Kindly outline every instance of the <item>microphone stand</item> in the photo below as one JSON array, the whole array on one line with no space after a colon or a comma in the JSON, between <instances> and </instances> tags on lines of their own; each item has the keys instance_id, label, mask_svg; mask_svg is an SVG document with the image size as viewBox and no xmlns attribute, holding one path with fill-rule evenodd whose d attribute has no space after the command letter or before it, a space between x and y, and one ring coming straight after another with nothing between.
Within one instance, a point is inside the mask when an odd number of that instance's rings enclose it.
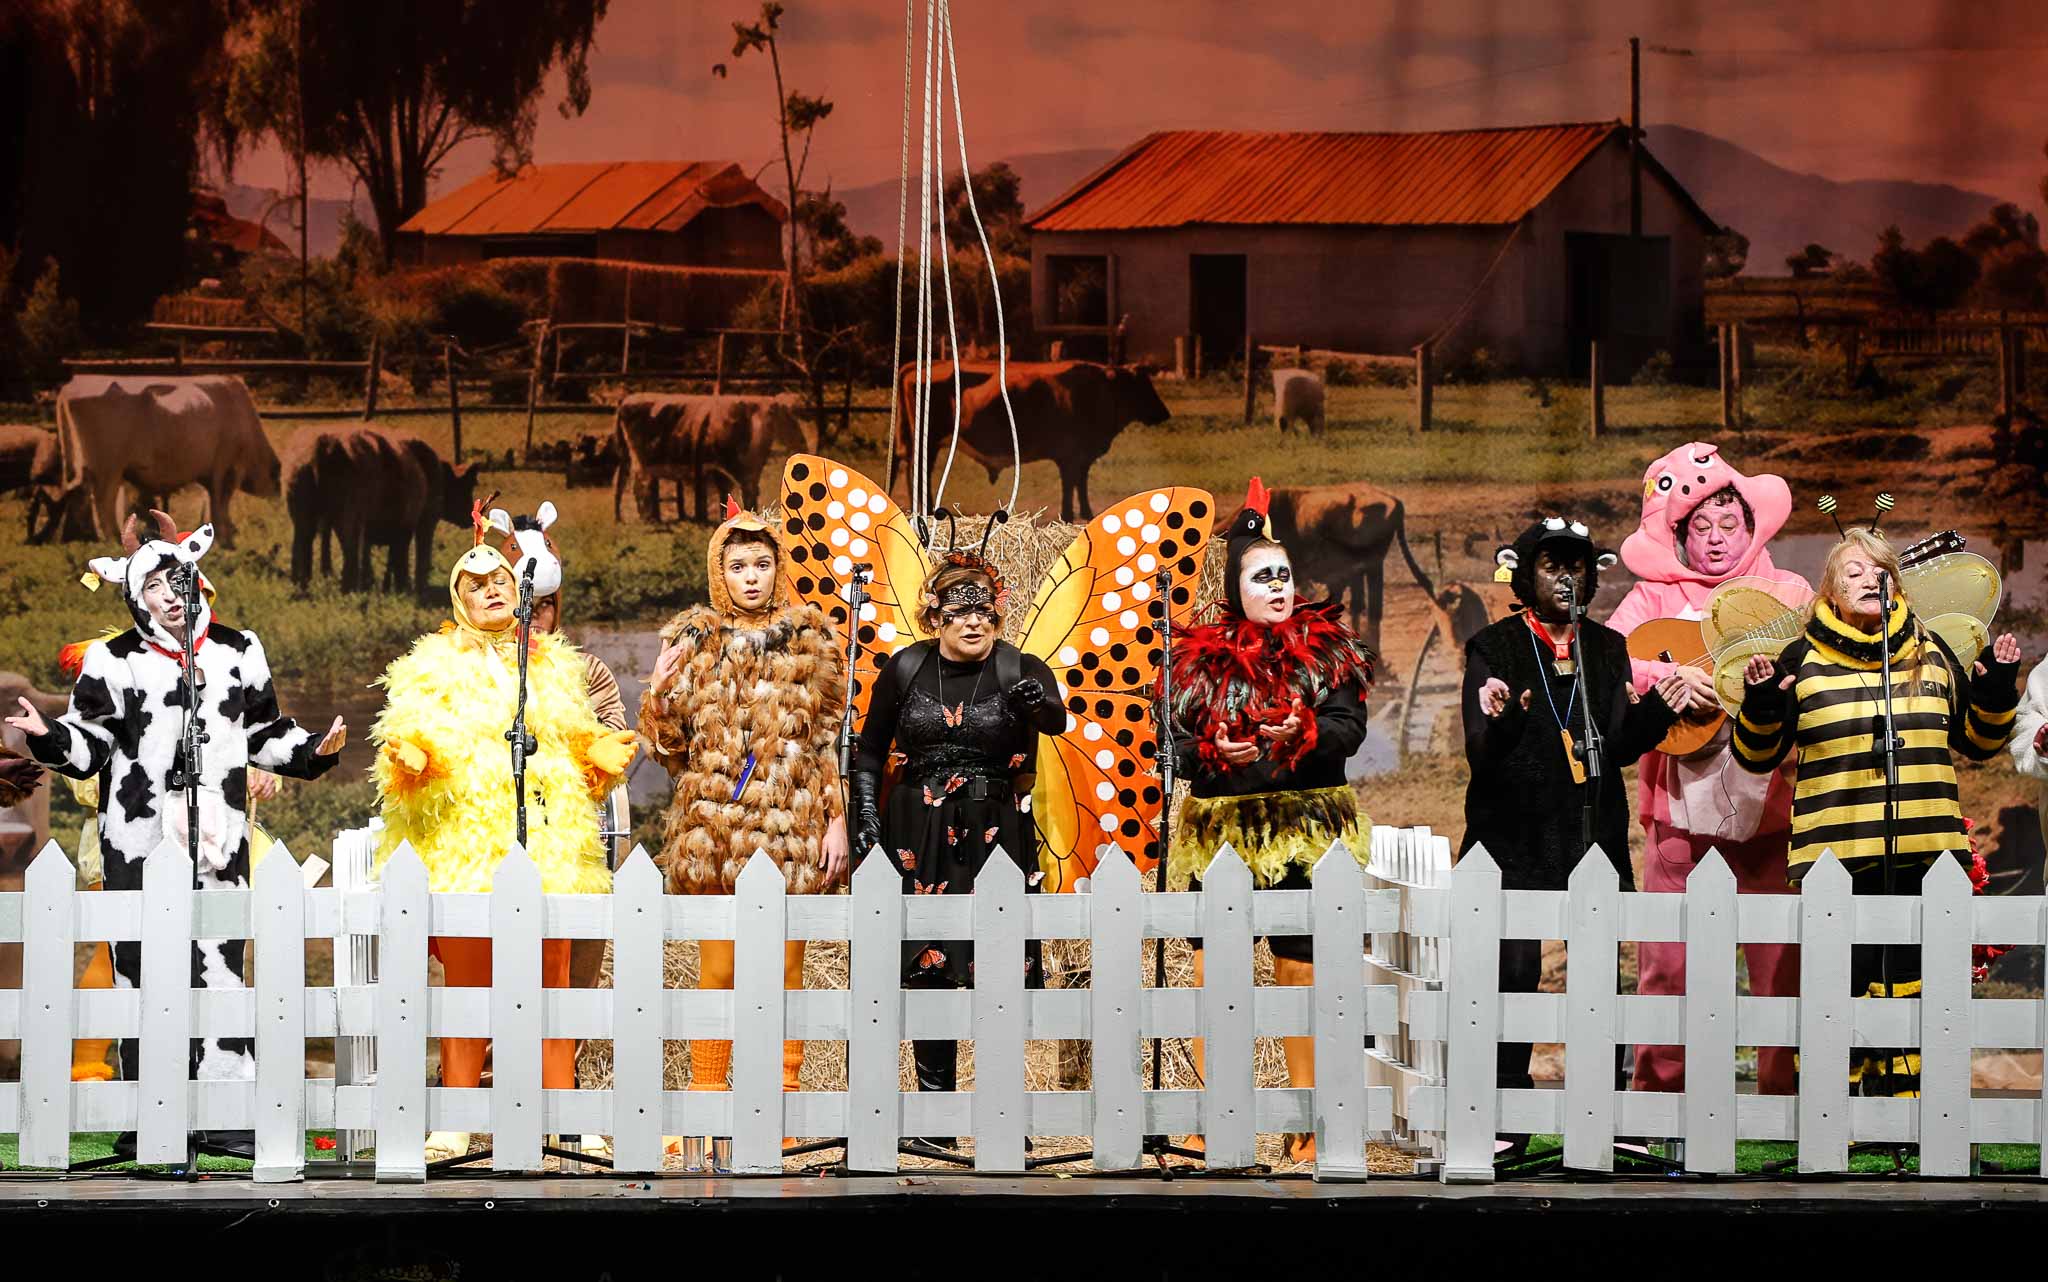
<instances>
[{"instance_id":1,"label":"microphone stand","mask_svg":"<svg viewBox=\"0 0 2048 1282\"><path fill-rule=\"evenodd\" d=\"M1882 893L1888 897L1897 894L1895 861L1896 845L1896 794L1898 779L1897 751L1901 745L1896 729L1893 701L1893 674L1887 630L1893 584L1889 572L1879 569L1880 608L1878 633L1883 691L1882 736L1883 783L1881 820L1884 842L1882 877ZM1880 976L1886 998L1894 996L1892 984L1892 944L1879 945ZM1883 1050L1887 1080L1898 1053L1897 1047Z\"/></svg>"},{"instance_id":2,"label":"microphone stand","mask_svg":"<svg viewBox=\"0 0 2048 1282\"><path fill-rule=\"evenodd\" d=\"M838 750L838 769L843 798L842 813L850 815L852 808L850 780L853 760L858 751L859 736L854 717L855 673L860 652L861 609L869 600L867 586L872 580L872 566L855 565L849 577L847 591L849 610L846 661L846 676ZM855 850L851 854L850 865L857 864L868 852Z\"/></svg>"},{"instance_id":3,"label":"microphone stand","mask_svg":"<svg viewBox=\"0 0 2048 1282\"><path fill-rule=\"evenodd\" d=\"M196 668L196 643L195 628L198 612L198 575L195 567L185 565L180 568L178 584L184 617L182 648L183 725L180 738L180 763L170 782L174 789L181 787L185 790L188 825L188 856L196 872L199 866L199 789L202 772L202 745L210 739L199 714L199 686Z\"/></svg>"},{"instance_id":4,"label":"microphone stand","mask_svg":"<svg viewBox=\"0 0 2048 1282\"><path fill-rule=\"evenodd\" d=\"M531 632L533 580L535 563L529 559L519 582L519 599L515 614L518 629L517 646L518 687L514 722L504 735L510 744L515 797L515 839L524 847L527 841L526 793L525 786L527 758L537 751L537 740L528 730L526 721L529 652Z\"/></svg>"},{"instance_id":5,"label":"microphone stand","mask_svg":"<svg viewBox=\"0 0 2048 1282\"><path fill-rule=\"evenodd\" d=\"M1155 868L1154 893L1166 893L1171 837L1171 818L1174 786L1176 778L1177 733L1173 718L1173 628L1171 618L1172 570L1162 569L1156 575L1157 592L1156 603L1161 655L1159 684L1154 706L1155 738L1155 770L1162 789L1158 822L1158 858ZM1171 1144L1169 1135L1155 1134L1144 1138L1144 1150L1165 1171L1170 1171L1163 1159L1170 1156L1204 1160L1205 1153ZM1151 1090L1163 1090L1163 1041L1156 1033L1151 1040L1152 1061ZM1159 990L1167 988L1165 937L1154 939L1154 987Z\"/></svg>"},{"instance_id":6,"label":"microphone stand","mask_svg":"<svg viewBox=\"0 0 2048 1282\"><path fill-rule=\"evenodd\" d=\"M1605 773L1604 737L1594 716L1582 637L1587 606L1576 586L1568 581L1567 600L1571 624L1571 647L1585 733L1583 739L1575 744L1574 753L1583 764L1587 778L1582 787L1582 852L1594 845L1596 804L1600 782Z\"/></svg>"}]
</instances>

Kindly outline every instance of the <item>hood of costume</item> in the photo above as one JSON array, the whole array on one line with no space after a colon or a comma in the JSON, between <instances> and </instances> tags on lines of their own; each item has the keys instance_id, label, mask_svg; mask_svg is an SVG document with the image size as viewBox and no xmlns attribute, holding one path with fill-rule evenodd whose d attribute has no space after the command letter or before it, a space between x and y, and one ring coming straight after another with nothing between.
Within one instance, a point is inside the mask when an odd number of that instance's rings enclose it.
<instances>
[{"instance_id":1,"label":"hood of costume","mask_svg":"<svg viewBox=\"0 0 2048 1282\"><path fill-rule=\"evenodd\" d=\"M1623 543L1620 556L1628 569L1640 579L1658 582L1680 582L1713 586L1742 575L1773 575L1774 568L1766 545L1788 522L1793 501L1787 481L1776 475L1745 476L1722 459L1717 445L1694 441L1678 448L1652 463L1644 474L1641 524ZM1754 521L1750 545L1738 563L1724 574L1713 575L1686 565L1681 554L1684 525L1701 501L1729 486L1743 498Z\"/></svg>"},{"instance_id":2,"label":"hood of costume","mask_svg":"<svg viewBox=\"0 0 2048 1282\"><path fill-rule=\"evenodd\" d=\"M824 890L823 837L832 820L844 812L835 747L846 688L842 638L817 606L785 600L779 573L768 607L755 613L738 613L725 589L721 555L735 531L770 529L729 502L727 518L713 534L707 554L711 604L686 608L659 632L663 648L679 647L675 676L665 687L642 692L639 732L674 783L659 858L671 893L732 894L740 872L755 853L765 854L782 869L791 894Z\"/></svg>"},{"instance_id":3,"label":"hood of costume","mask_svg":"<svg viewBox=\"0 0 2048 1282\"><path fill-rule=\"evenodd\" d=\"M160 536L145 542L137 538L135 517L129 516L123 531L124 556L95 558L89 562L88 587L97 582L113 583L121 592L137 631L151 644L170 653L179 653L183 643L154 621L144 601L144 585L156 571L187 569L199 577L198 607L195 616L186 622L195 642L204 637L212 622L211 589L197 565L214 543L214 529L209 523L188 534L176 534L169 517L155 512Z\"/></svg>"},{"instance_id":4,"label":"hood of costume","mask_svg":"<svg viewBox=\"0 0 2048 1282\"><path fill-rule=\"evenodd\" d=\"M1614 552L1596 547L1588 528L1583 522L1560 516L1547 516L1537 520L1511 543L1497 550L1495 580L1510 582L1519 609L1533 608L1533 571L1538 554L1547 547L1556 554L1583 560L1587 566L1587 578L1582 595L1587 606L1597 597L1599 572L1613 566L1617 559Z\"/></svg>"},{"instance_id":5,"label":"hood of costume","mask_svg":"<svg viewBox=\"0 0 2048 1282\"><path fill-rule=\"evenodd\" d=\"M1256 475L1250 481L1244 506L1223 535L1226 549L1224 580L1224 600L1229 614L1243 618L1240 584L1243 560L1252 548L1262 543L1279 543L1273 532L1269 514L1270 494ZM1288 549L1291 564L1292 550Z\"/></svg>"},{"instance_id":6,"label":"hood of costume","mask_svg":"<svg viewBox=\"0 0 2048 1282\"><path fill-rule=\"evenodd\" d=\"M778 571L773 581L769 603L770 610L777 608L784 598L781 568L784 557L782 545L768 524L757 515L744 511L728 496L725 508L725 520L714 530L707 547L707 590L712 608L721 615L732 616L735 612L725 580L723 565L723 556L726 545L733 535L741 531L766 534L776 552Z\"/></svg>"},{"instance_id":7,"label":"hood of costume","mask_svg":"<svg viewBox=\"0 0 2048 1282\"><path fill-rule=\"evenodd\" d=\"M504 509L492 509L489 515L491 527L502 535L501 552L514 574L515 583L527 573L530 564L533 569L532 592L535 601L557 596L563 585L563 565L557 549L548 533L557 520L557 512L551 501L544 501L534 514L513 516Z\"/></svg>"}]
</instances>

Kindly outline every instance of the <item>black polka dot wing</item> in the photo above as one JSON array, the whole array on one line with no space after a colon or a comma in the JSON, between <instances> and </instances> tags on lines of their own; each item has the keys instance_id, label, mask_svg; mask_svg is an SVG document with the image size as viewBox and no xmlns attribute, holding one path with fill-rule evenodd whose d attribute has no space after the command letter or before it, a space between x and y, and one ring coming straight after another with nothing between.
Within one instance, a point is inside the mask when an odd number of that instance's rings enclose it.
<instances>
[{"instance_id":1,"label":"black polka dot wing","mask_svg":"<svg viewBox=\"0 0 2048 1282\"><path fill-rule=\"evenodd\" d=\"M856 725L865 722L875 679L884 663L899 650L926 637L917 619L917 601L930 569L910 521L882 487L849 466L813 455L797 454L786 462L781 493L784 584L792 597L818 606L839 630L843 642L851 622L847 589L857 565L873 567L859 621L859 654L852 674Z\"/></svg>"},{"instance_id":2,"label":"black polka dot wing","mask_svg":"<svg viewBox=\"0 0 2048 1282\"><path fill-rule=\"evenodd\" d=\"M1041 861L1047 891L1070 890L1092 873L1104 844L1118 845L1143 869L1158 859L1156 821L1162 801L1153 763L1157 748L1151 700L1162 656L1157 611L1170 608L1176 629L1191 617L1214 521L1214 499L1200 488L1170 487L1139 494L1111 506L1091 521L1049 570L1024 621L1019 647L1050 666L1068 712L1065 732L1041 740L1031 807L1042 840ZM1163 570L1171 575L1164 589L1159 578Z\"/></svg>"}]
</instances>

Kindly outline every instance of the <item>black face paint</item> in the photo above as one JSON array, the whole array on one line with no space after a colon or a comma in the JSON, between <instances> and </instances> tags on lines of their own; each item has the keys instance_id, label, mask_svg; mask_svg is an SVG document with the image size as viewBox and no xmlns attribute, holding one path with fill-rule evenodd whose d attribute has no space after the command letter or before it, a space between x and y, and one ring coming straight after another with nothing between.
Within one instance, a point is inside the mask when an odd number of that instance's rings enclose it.
<instances>
[{"instance_id":1,"label":"black face paint","mask_svg":"<svg viewBox=\"0 0 2048 1282\"><path fill-rule=\"evenodd\" d=\"M943 624L950 626L977 617L992 626L998 625L1001 621L992 606L969 604L943 611L941 617Z\"/></svg>"},{"instance_id":2,"label":"black face paint","mask_svg":"<svg viewBox=\"0 0 2048 1282\"><path fill-rule=\"evenodd\" d=\"M1263 566L1251 575L1251 582L1257 585L1284 584L1291 582L1292 576L1290 567L1283 564Z\"/></svg>"}]
</instances>

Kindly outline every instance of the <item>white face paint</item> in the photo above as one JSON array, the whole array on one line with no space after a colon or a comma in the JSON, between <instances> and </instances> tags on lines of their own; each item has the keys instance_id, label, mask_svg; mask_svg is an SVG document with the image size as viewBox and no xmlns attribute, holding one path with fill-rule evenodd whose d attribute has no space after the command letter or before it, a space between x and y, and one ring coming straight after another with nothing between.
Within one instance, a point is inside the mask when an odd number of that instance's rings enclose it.
<instances>
[{"instance_id":1,"label":"white face paint","mask_svg":"<svg viewBox=\"0 0 2048 1282\"><path fill-rule=\"evenodd\" d=\"M1290 561L1284 549L1271 545L1255 547L1248 551L1241 562L1238 585L1239 598L1246 618L1254 622L1272 624L1284 621L1290 617L1295 604L1295 586Z\"/></svg>"}]
</instances>

